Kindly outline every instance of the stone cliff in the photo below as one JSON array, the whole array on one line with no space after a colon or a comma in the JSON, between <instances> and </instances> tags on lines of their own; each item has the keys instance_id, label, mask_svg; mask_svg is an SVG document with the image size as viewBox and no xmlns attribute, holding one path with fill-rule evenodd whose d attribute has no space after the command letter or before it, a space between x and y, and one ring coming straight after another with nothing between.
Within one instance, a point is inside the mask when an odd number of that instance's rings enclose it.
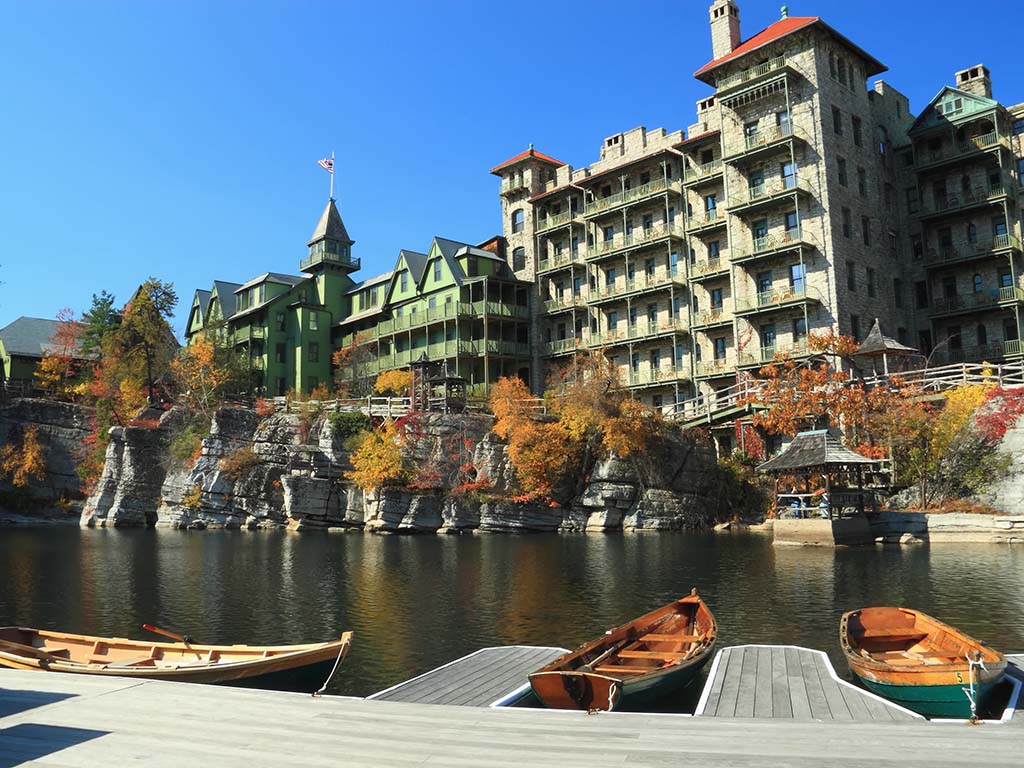
<instances>
[{"instance_id":1,"label":"stone cliff","mask_svg":"<svg viewBox=\"0 0 1024 768\"><path fill-rule=\"evenodd\" d=\"M196 529L281 527L403 533L661 530L700 529L734 516L743 500L724 498L719 486L717 465L711 447L682 433L673 433L652 447L644 461L606 460L595 466L583 484L583 491L567 508L515 502L516 478L504 444L490 430L490 416L428 414L406 421L406 457L411 467L431 467L430 478L406 488L364 493L344 481L349 457L328 419L317 419L311 427L294 414L279 414L261 419L252 411L234 408L218 410L197 459L190 466L166 467L166 443L175 423L176 410L164 414L156 431L133 427L112 429L105 471L82 516L82 525L153 525ZM466 472L475 479L472 492L452 493L452 476Z\"/></svg>"}]
</instances>

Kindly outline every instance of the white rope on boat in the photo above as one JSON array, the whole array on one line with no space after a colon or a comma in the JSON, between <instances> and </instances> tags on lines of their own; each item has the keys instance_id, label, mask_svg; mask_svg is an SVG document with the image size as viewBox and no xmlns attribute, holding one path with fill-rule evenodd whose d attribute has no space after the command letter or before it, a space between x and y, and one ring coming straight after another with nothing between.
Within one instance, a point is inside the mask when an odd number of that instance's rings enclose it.
<instances>
[{"instance_id":1,"label":"white rope on boat","mask_svg":"<svg viewBox=\"0 0 1024 768\"><path fill-rule=\"evenodd\" d=\"M977 711L977 703L975 687L975 667L979 667L983 670L987 671L983 660L980 653L976 651L973 659L969 653L964 654L969 666L969 688L962 689L969 701L971 711L970 722L974 723L978 722Z\"/></svg>"},{"instance_id":2,"label":"white rope on boat","mask_svg":"<svg viewBox=\"0 0 1024 768\"><path fill-rule=\"evenodd\" d=\"M339 648L339 653L335 663L330 673L321 687L311 695L315 698L321 696L336 673L348 645L349 641L346 639Z\"/></svg>"}]
</instances>

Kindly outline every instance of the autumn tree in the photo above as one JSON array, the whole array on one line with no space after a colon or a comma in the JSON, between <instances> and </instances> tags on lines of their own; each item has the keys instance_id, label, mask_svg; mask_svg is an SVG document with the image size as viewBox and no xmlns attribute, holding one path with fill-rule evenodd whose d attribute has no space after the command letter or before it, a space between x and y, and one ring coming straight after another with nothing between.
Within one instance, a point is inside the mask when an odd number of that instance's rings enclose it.
<instances>
[{"instance_id":1,"label":"autumn tree","mask_svg":"<svg viewBox=\"0 0 1024 768\"><path fill-rule=\"evenodd\" d=\"M23 488L28 486L32 478L41 480L45 478L47 465L45 448L40 440L37 427L33 425L27 427L19 434L13 430L5 444L0 447L0 476L9 480L16 488Z\"/></svg>"},{"instance_id":2,"label":"autumn tree","mask_svg":"<svg viewBox=\"0 0 1024 768\"><path fill-rule=\"evenodd\" d=\"M413 383L413 376L411 371L405 370L392 370L381 372L377 377L374 384L374 391L379 394L392 397L404 397L408 395Z\"/></svg>"},{"instance_id":3,"label":"autumn tree","mask_svg":"<svg viewBox=\"0 0 1024 768\"><path fill-rule=\"evenodd\" d=\"M346 473L346 477L360 488L376 490L389 485L397 484L407 477L407 472L402 460L401 447L401 433L396 423L388 419L381 428L363 431L351 439L346 445L350 450L350 462L354 469Z\"/></svg>"},{"instance_id":4,"label":"autumn tree","mask_svg":"<svg viewBox=\"0 0 1024 768\"><path fill-rule=\"evenodd\" d=\"M172 284L152 277L146 280L123 310L121 322L116 331L107 336L112 339L111 351L121 364L139 368L145 375L147 398L150 403L155 402L155 381L169 369L170 362L178 346L168 321L177 303L177 297Z\"/></svg>"},{"instance_id":5,"label":"autumn tree","mask_svg":"<svg viewBox=\"0 0 1024 768\"><path fill-rule=\"evenodd\" d=\"M363 397L369 395L372 390L370 365L373 361L373 355L368 334L357 332L352 343L342 347L334 352L331 359L335 387L340 396Z\"/></svg>"},{"instance_id":6,"label":"autumn tree","mask_svg":"<svg viewBox=\"0 0 1024 768\"><path fill-rule=\"evenodd\" d=\"M188 346L180 350L178 355L171 363L171 370L183 391L182 396L184 404L210 418L219 403L225 386L231 380L230 372L217 364L214 343L205 337L198 339Z\"/></svg>"},{"instance_id":7,"label":"autumn tree","mask_svg":"<svg viewBox=\"0 0 1024 768\"><path fill-rule=\"evenodd\" d=\"M75 318L73 310L65 307L58 312L56 329L50 340L49 348L44 351L41 361L35 373L36 382L43 389L55 396L64 397L72 393L72 380L77 376L83 327Z\"/></svg>"}]
</instances>

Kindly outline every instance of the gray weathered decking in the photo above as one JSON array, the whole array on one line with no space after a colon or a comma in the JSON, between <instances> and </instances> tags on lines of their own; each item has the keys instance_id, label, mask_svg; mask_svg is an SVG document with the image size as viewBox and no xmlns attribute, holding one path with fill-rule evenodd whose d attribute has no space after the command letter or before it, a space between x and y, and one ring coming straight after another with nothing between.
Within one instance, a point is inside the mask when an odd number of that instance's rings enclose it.
<instances>
[{"instance_id":1,"label":"gray weathered decking","mask_svg":"<svg viewBox=\"0 0 1024 768\"><path fill-rule=\"evenodd\" d=\"M793 646L748 645L723 648L716 656L695 714L705 717L851 721L864 722L874 721L919 720L920 716L839 679L824 652Z\"/></svg>"},{"instance_id":2,"label":"gray weathered decking","mask_svg":"<svg viewBox=\"0 0 1024 768\"><path fill-rule=\"evenodd\" d=\"M485 707L510 699L514 700L524 694L529 684L528 675L567 651L560 648L523 646L485 648L416 677L371 695L369 699L397 701L426 704L440 704Z\"/></svg>"},{"instance_id":3,"label":"gray weathered decking","mask_svg":"<svg viewBox=\"0 0 1024 768\"><path fill-rule=\"evenodd\" d=\"M996 767L1020 765L1020 730L1001 726L941 726L922 721L828 722L603 713L598 715L530 709L465 707L309 696L212 686L0 670L0 767L25 763L56 768L135 765L174 768L189 765L237 768L290 765L315 768L331 766L388 768L414 765L558 768L613 766L640 768L755 766L873 768L880 766L954 768L973 761Z\"/></svg>"}]
</instances>

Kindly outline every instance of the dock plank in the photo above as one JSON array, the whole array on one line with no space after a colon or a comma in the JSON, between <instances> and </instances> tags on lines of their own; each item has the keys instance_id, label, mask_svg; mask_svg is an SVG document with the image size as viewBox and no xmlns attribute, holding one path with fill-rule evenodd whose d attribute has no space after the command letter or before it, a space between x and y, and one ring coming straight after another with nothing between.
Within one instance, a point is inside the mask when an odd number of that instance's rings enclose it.
<instances>
[{"instance_id":1,"label":"dock plank","mask_svg":"<svg viewBox=\"0 0 1024 768\"><path fill-rule=\"evenodd\" d=\"M772 648L765 646L756 648L756 668L754 680L754 700L753 713L755 717L773 718L773 675Z\"/></svg>"},{"instance_id":2,"label":"dock plank","mask_svg":"<svg viewBox=\"0 0 1024 768\"><path fill-rule=\"evenodd\" d=\"M790 704L793 717L799 719L812 719L811 708L806 681L801 671L799 650L792 647L785 648L787 682L787 686L790 696Z\"/></svg>"},{"instance_id":3,"label":"dock plank","mask_svg":"<svg viewBox=\"0 0 1024 768\"><path fill-rule=\"evenodd\" d=\"M714 674L709 681L709 689L704 700L704 711L712 713L716 712L720 702L724 683L724 675ZM727 663L727 658L732 649L726 648L719 652L718 659L718 666Z\"/></svg>"},{"instance_id":4,"label":"dock plank","mask_svg":"<svg viewBox=\"0 0 1024 768\"><path fill-rule=\"evenodd\" d=\"M773 718L793 718L793 712L787 667L786 649L781 647L771 647L771 678L772 708Z\"/></svg>"}]
</instances>

